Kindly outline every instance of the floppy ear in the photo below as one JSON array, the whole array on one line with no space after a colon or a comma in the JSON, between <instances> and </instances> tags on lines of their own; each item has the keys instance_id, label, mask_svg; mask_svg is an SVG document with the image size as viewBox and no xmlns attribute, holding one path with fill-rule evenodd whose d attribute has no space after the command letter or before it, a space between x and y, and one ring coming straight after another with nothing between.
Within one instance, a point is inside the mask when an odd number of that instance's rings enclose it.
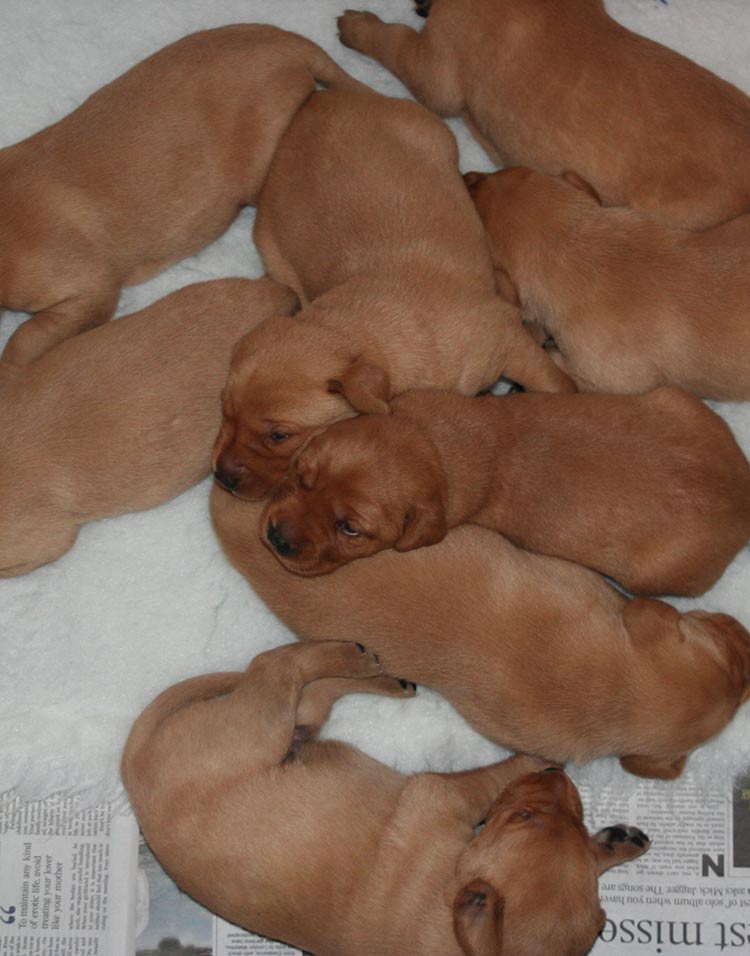
<instances>
[{"instance_id":1,"label":"floppy ear","mask_svg":"<svg viewBox=\"0 0 750 956\"><path fill-rule=\"evenodd\" d=\"M309 490L313 489L317 480L318 472L318 467L317 462L313 462L303 457L297 457L293 462L293 470L300 484L304 489Z\"/></svg>"},{"instance_id":2,"label":"floppy ear","mask_svg":"<svg viewBox=\"0 0 750 956\"><path fill-rule=\"evenodd\" d=\"M577 189L586 193L595 200L598 205L602 206L602 200L597 192L591 184L576 173L572 171L566 171L561 175L565 182Z\"/></svg>"},{"instance_id":3,"label":"floppy ear","mask_svg":"<svg viewBox=\"0 0 750 956\"><path fill-rule=\"evenodd\" d=\"M515 285L506 271L502 269L495 269L495 283L498 294L512 305L518 306L520 302L517 290Z\"/></svg>"},{"instance_id":4,"label":"floppy ear","mask_svg":"<svg viewBox=\"0 0 750 956\"><path fill-rule=\"evenodd\" d=\"M492 886L481 880L474 880L465 886L458 894L453 905L453 922L456 939L466 956L500 956L502 950L503 932L504 899L498 895Z\"/></svg>"},{"instance_id":5,"label":"floppy ear","mask_svg":"<svg viewBox=\"0 0 750 956\"><path fill-rule=\"evenodd\" d=\"M680 776L688 759L688 755L677 755L670 757L655 757L636 755L624 755L619 758L621 766L627 771L635 775L648 778L667 779L675 779Z\"/></svg>"},{"instance_id":6,"label":"floppy ear","mask_svg":"<svg viewBox=\"0 0 750 956\"><path fill-rule=\"evenodd\" d=\"M342 375L336 379L330 379L327 384L328 391L341 394L355 411L366 414L389 413L390 382L387 373L379 366L366 360L363 356L357 356Z\"/></svg>"},{"instance_id":7,"label":"floppy ear","mask_svg":"<svg viewBox=\"0 0 750 956\"><path fill-rule=\"evenodd\" d=\"M422 503L410 507L405 517L403 533L394 546L395 550L403 552L435 544L442 540L448 531L443 503L439 494L435 494L433 497Z\"/></svg>"}]
</instances>

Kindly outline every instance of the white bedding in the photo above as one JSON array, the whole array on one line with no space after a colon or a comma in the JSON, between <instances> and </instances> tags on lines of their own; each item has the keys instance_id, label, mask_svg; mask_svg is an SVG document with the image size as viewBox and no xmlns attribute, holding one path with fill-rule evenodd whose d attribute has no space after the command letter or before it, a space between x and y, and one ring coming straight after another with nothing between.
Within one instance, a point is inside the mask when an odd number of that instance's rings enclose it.
<instances>
[{"instance_id":1,"label":"white bedding","mask_svg":"<svg viewBox=\"0 0 750 956\"><path fill-rule=\"evenodd\" d=\"M117 761L132 720L157 691L190 674L244 667L256 652L291 638L223 558L207 517L208 480L171 503L152 511L99 522L85 527L72 551L56 563L23 577L0 582L0 792L13 788L30 800L64 789L92 802L122 796ZM0 146L11 144L68 113L92 91L153 51L187 33L224 23L263 21L306 34L327 49L344 67L385 94L405 95L402 85L377 65L338 45L334 19L345 5L342 0L68 0L3 0L0 10ZM415 701L396 702L357 696L337 705L328 734L347 738L402 769L456 769L487 762L502 752L474 733L441 698L423 689ZM750 4L745 0L610 0L610 10L630 27L677 48L750 92ZM131 312L189 282L229 275L257 276L264 270L251 242L252 210L246 210L223 238L199 255L123 295L118 314ZM717 771L748 764L750 705L724 734L697 753L690 763L698 778L707 782ZM714 590L700 600L678 603L731 612L750 627L750 554L746 547ZM611 759L577 771L577 779L629 788L629 779ZM370 0L363 5L387 19L420 25L407 0ZM720 407L748 455L750 451L750 404ZM459 121L450 123L461 141L462 168L492 168ZM0 347L23 317L6 313L0 324Z\"/></svg>"}]
</instances>

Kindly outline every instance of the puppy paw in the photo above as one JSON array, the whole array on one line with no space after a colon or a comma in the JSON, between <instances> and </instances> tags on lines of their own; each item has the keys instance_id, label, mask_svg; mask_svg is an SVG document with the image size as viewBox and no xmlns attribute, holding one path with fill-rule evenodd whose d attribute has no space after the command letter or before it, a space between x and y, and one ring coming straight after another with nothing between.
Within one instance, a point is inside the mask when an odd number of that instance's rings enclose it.
<instances>
[{"instance_id":1,"label":"puppy paw","mask_svg":"<svg viewBox=\"0 0 750 956\"><path fill-rule=\"evenodd\" d=\"M383 674L383 669L378 655L364 646L363 644L357 642L343 645L347 648L351 648L351 652L354 655L353 664L356 675L364 677L371 676L379 676Z\"/></svg>"},{"instance_id":2,"label":"puppy paw","mask_svg":"<svg viewBox=\"0 0 750 956\"><path fill-rule=\"evenodd\" d=\"M408 697L414 697L417 691L417 687L416 683L398 678L400 679L395 679L397 682L401 691L399 696Z\"/></svg>"},{"instance_id":3,"label":"puppy paw","mask_svg":"<svg viewBox=\"0 0 750 956\"><path fill-rule=\"evenodd\" d=\"M617 824L603 829L594 835L593 839L611 853L619 855L626 859L631 859L641 855L649 849L651 842L648 836L637 827L621 824Z\"/></svg>"},{"instance_id":4,"label":"puppy paw","mask_svg":"<svg viewBox=\"0 0 750 956\"><path fill-rule=\"evenodd\" d=\"M343 45L363 53L367 53L368 41L372 27L382 23L379 17L369 12L362 11L346 10L337 20L340 41Z\"/></svg>"}]
</instances>

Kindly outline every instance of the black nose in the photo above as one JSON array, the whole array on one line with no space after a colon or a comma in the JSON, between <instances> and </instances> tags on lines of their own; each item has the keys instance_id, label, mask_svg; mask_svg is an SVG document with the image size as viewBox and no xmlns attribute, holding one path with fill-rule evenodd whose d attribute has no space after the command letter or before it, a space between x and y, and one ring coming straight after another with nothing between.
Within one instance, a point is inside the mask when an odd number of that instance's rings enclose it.
<instances>
[{"instance_id":1,"label":"black nose","mask_svg":"<svg viewBox=\"0 0 750 956\"><path fill-rule=\"evenodd\" d=\"M217 469L214 473L214 477L217 482L227 489L231 491L235 489L240 479L235 475L231 475L228 473Z\"/></svg>"},{"instance_id":2,"label":"black nose","mask_svg":"<svg viewBox=\"0 0 750 956\"><path fill-rule=\"evenodd\" d=\"M267 539L276 551L283 556L292 556L296 554L297 548L288 541L279 531L273 523L269 523L267 531Z\"/></svg>"}]
</instances>

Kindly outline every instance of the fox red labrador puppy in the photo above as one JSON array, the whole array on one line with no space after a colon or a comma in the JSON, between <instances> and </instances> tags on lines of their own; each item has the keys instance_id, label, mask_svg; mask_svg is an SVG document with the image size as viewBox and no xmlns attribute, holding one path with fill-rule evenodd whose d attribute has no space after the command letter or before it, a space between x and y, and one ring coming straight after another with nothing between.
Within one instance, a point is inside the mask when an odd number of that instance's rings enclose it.
<instances>
[{"instance_id":1,"label":"fox red labrador puppy","mask_svg":"<svg viewBox=\"0 0 750 956\"><path fill-rule=\"evenodd\" d=\"M525 168L511 168L489 176L467 172L465 179L490 236L500 291L552 336L557 349L549 353L583 390L638 393L661 384L678 385L704 398L723 400L750 399L750 324L747 317L750 298L750 214L697 234L662 226L627 208L602 208L593 188L573 172L554 178Z\"/></svg>"},{"instance_id":2,"label":"fox red labrador puppy","mask_svg":"<svg viewBox=\"0 0 750 956\"><path fill-rule=\"evenodd\" d=\"M480 733L512 749L559 761L585 761L608 754L619 755L624 768L644 776L678 777L690 751L723 729L750 694L750 633L729 615L694 611L682 614L665 602L646 598L628 599L597 573L570 562L521 550L497 533L473 526L459 526L433 547L406 553L386 550L365 561L353 561L333 574L314 577L291 575L264 546L257 531L263 504L243 501L214 484L211 500L213 524L228 558L281 620L304 640L352 639L370 643L386 670L440 691Z\"/></svg>"},{"instance_id":3,"label":"fox red labrador puppy","mask_svg":"<svg viewBox=\"0 0 750 956\"><path fill-rule=\"evenodd\" d=\"M0 383L8 381L62 339L108 320L113 315L122 286L139 283L211 242L227 228L243 205L255 202L277 142L296 110L321 82L335 86L359 88L319 47L302 37L267 25L237 24L192 34L162 49L92 95L73 113L29 138L0 151L0 306L36 314L14 332L0 360Z\"/></svg>"},{"instance_id":4,"label":"fox red labrador puppy","mask_svg":"<svg viewBox=\"0 0 750 956\"><path fill-rule=\"evenodd\" d=\"M414 686L383 675L375 656L356 643L324 643L287 645L257 656L245 673L213 674L184 681L161 694L136 721L122 757L122 776L143 832L164 868L187 894L231 922L322 956L483 956L587 953L605 919L596 887L599 874L648 850L648 837L635 827L616 826L588 835L577 790L564 772L525 755L467 772L402 775L343 742L316 739L336 699L352 691L410 697Z\"/></svg>"},{"instance_id":5,"label":"fox red labrador puppy","mask_svg":"<svg viewBox=\"0 0 750 956\"><path fill-rule=\"evenodd\" d=\"M300 574L321 574L389 547L403 552L439 542L449 529L467 521L497 530L525 548L575 561L611 576L631 591L647 594L699 594L708 589L750 537L750 466L725 422L698 399L678 389L664 387L642 396L528 394L471 398L443 391L417 390L394 398L390 415L361 416L338 423L311 439L294 459L288 476L277 488L261 516L260 535L288 569Z\"/></svg>"},{"instance_id":6,"label":"fox red labrador puppy","mask_svg":"<svg viewBox=\"0 0 750 956\"><path fill-rule=\"evenodd\" d=\"M62 342L31 366L3 392L0 409L0 577L19 575L57 559L72 546L83 522L157 506L184 491L209 473L212 442L220 420L220 394L234 341L255 324L275 314L289 314L298 304L292 291L269 280L226 279L188 285L141 311Z\"/></svg>"},{"instance_id":7,"label":"fox red labrador puppy","mask_svg":"<svg viewBox=\"0 0 750 956\"><path fill-rule=\"evenodd\" d=\"M235 349L223 401L224 422L216 446L214 462L217 480L243 498L262 497L284 474L288 461L314 430L358 413L384 410L390 397L409 388L433 386L475 395L503 375L533 390L574 390L572 384L522 325L519 311L498 296L487 240L457 169L457 143L445 124L419 104L375 94L323 91L310 96L282 137L260 197L254 237L270 275L296 290L305 308L294 318L273 319L249 333Z\"/></svg>"},{"instance_id":8,"label":"fox red labrador puppy","mask_svg":"<svg viewBox=\"0 0 750 956\"><path fill-rule=\"evenodd\" d=\"M372 13L348 11L338 20L342 43L376 59L400 78L418 99L443 116L463 114L482 145L498 165L523 164L554 174L573 168L592 183L607 204L630 205L665 223L689 229L702 229L750 210L750 99L739 89L671 49L628 30L607 14L603 0L417 0L417 10L430 16L421 33L401 24L385 24Z\"/></svg>"}]
</instances>

